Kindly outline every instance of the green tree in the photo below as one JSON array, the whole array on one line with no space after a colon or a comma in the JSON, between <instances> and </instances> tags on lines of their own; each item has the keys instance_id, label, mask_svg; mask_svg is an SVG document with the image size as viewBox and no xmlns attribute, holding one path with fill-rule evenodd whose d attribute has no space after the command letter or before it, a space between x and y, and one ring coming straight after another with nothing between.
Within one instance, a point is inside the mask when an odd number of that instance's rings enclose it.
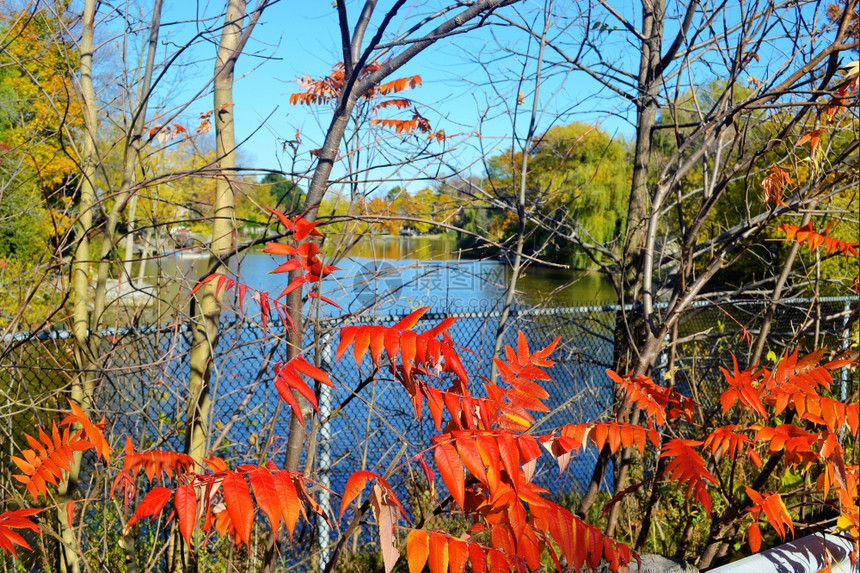
<instances>
[{"instance_id":1,"label":"green tree","mask_svg":"<svg viewBox=\"0 0 860 573\"><path fill-rule=\"evenodd\" d=\"M305 199L305 193L298 185L277 173L268 173L261 179L260 184L269 186L269 194L274 201L273 208L280 210L286 213L298 212Z\"/></svg>"},{"instance_id":2,"label":"green tree","mask_svg":"<svg viewBox=\"0 0 860 573\"><path fill-rule=\"evenodd\" d=\"M584 251L556 232L559 228L577 226L597 243L619 247L618 240L626 224L626 214L632 168L627 160L628 147L625 141L611 136L598 127L576 122L565 126L554 127L541 136L532 148L527 177L527 205L531 211L528 233L530 250L547 260L567 263L577 268L592 267L592 262ZM518 169L522 161L521 154L508 153L492 158L488 164L488 185L500 200L506 201L513 195L512 190L519 179ZM507 217L500 224L500 238L512 235L516 218Z\"/></svg>"}]
</instances>

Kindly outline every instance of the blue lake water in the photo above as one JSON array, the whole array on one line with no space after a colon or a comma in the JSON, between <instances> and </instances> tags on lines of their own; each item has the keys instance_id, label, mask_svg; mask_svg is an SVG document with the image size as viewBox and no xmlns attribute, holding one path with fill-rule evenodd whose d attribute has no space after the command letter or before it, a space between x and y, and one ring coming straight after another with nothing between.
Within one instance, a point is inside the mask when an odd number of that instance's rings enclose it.
<instances>
[{"instance_id":1,"label":"blue lake water","mask_svg":"<svg viewBox=\"0 0 860 573\"><path fill-rule=\"evenodd\" d=\"M335 301L347 312L357 313L366 312L375 307L377 313L397 313L428 305L435 311L491 310L499 308L511 276L510 264L494 260L472 260L456 249L456 240L443 236L419 237L386 237L364 238L341 257L334 257L334 247L326 247L328 262L334 262L340 269L325 279L323 286L323 295ZM526 306L543 305L559 307L588 306L615 302L617 297L609 282L597 272L577 271L548 266L531 265L523 270L518 280L515 303ZM239 280L252 288L276 296L287 284L286 275L269 273L286 259L257 252L243 255L232 262L232 268ZM188 290L205 272L209 259L184 257L180 254L158 261L159 269L152 262L148 275L162 273L175 278ZM339 314L333 308L329 308L332 314Z\"/></svg>"}]
</instances>

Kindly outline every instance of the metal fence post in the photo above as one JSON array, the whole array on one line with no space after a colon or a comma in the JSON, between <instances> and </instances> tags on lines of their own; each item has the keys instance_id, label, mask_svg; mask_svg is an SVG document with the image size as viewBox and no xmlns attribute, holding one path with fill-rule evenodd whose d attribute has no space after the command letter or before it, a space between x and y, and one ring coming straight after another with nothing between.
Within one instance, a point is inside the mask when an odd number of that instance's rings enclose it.
<instances>
[{"instance_id":1,"label":"metal fence post","mask_svg":"<svg viewBox=\"0 0 860 573\"><path fill-rule=\"evenodd\" d=\"M319 417L321 422L319 430L319 479L322 489L320 496L320 504L322 509L327 515L331 515L331 500L329 491L331 487L331 428L329 419L332 408L332 388L321 383L319 399ZM331 528L325 519L317 519L317 543L320 553L319 565L322 572L331 556ZM332 330L322 337L320 355L320 366L323 371L331 373L334 362L333 341Z\"/></svg>"},{"instance_id":2,"label":"metal fence post","mask_svg":"<svg viewBox=\"0 0 860 573\"><path fill-rule=\"evenodd\" d=\"M849 330L849 321L851 308L850 305L850 300L845 300L843 309L845 315L843 321L843 338L841 350L844 352L848 350L850 346L850 338L851 334ZM849 368L841 368L841 391L840 396L843 403L847 400L848 392L848 386Z\"/></svg>"}]
</instances>

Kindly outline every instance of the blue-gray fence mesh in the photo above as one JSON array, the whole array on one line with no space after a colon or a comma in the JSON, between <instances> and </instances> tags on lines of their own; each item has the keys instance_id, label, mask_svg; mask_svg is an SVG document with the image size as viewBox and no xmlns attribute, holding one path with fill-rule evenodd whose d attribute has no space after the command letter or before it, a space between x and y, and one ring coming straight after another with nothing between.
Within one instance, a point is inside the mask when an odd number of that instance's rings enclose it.
<instances>
[{"instance_id":1,"label":"blue-gray fence mesh","mask_svg":"<svg viewBox=\"0 0 860 573\"><path fill-rule=\"evenodd\" d=\"M309 473L340 492L348 474L360 468L382 474L392 465L403 479L422 474L414 462L428 446L436 430L426 409L419 420L404 389L382 369L371 383L365 383L372 370L368 359L357 369L351 357L327 365L336 386L321 406L330 412L312 437L318 445ZM191 331L182 325L162 328L129 328L106 331L99 341L97 408L110 422L110 434L114 447L120 448L126 436L131 436L138 449L181 449L184 440ZM286 344L283 324L269 322L265 329L250 320L223 324L213 365L210 451L234 463L272 459L280 466L288 436L289 408L278 408L279 398L272 382L273 363L285 358ZM578 308L519 309L512 313L505 330L505 342L513 345L517 331L523 331L533 349L543 347L558 336L561 340L554 354L553 383L548 384L550 414L541 422L541 434L565 423L592 421L611 414L612 386L604 371L612 366L616 305ZM37 425L48 426L66 406L64 398L74 376L72 337L62 331L8 337L1 358L0 444L6 460L23 446L23 432L33 433ZM679 344L674 354L675 382L710 413L717 416L722 377L717 366L731 363L731 352L744 364L749 355L745 331L755 338L766 307L763 301L733 301L719 304L701 303L686 313L678 328ZM786 346L813 347L826 345L835 350L843 344L847 320L858 299L833 298L817 300L790 300L780 303L767 345L779 355ZM448 316L462 316L449 331L455 343L471 350L460 354L474 384L480 383L479 376L488 376L500 312L453 312L426 315L416 327L417 331ZM590 480L594 457L582 456L562 475L548 462L537 475L555 495L575 489ZM337 346L337 327L353 319L326 322L330 337L323 332L322 341ZM392 325L403 316L363 317L372 323ZM660 376L668 366L669 353L665 353L654 377ZM7 477L4 488L15 487Z\"/></svg>"}]
</instances>

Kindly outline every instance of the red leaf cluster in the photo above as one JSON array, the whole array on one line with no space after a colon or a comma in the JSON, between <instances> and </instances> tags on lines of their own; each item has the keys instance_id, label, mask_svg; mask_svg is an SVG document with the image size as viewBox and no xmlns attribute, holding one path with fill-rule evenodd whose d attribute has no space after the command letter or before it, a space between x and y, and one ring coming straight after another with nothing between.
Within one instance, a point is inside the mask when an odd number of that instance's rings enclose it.
<instances>
[{"instance_id":1,"label":"red leaf cluster","mask_svg":"<svg viewBox=\"0 0 860 573\"><path fill-rule=\"evenodd\" d=\"M718 485L717 479L707 470L704 460L694 447L701 445L699 441L679 439L672 439L663 446L660 458L671 458L663 475L674 481L687 485L687 497L693 492L696 499L710 516L712 505L711 499L707 489L707 482Z\"/></svg>"},{"instance_id":2,"label":"red leaf cluster","mask_svg":"<svg viewBox=\"0 0 860 573\"><path fill-rule=\"evenodd\" d=\"M24 473L11 476L26 487L34 502L38 500L39 495L47 496L47 484L50 483L56 487L67 479L64 473L69 471L75 452L82 452L93 448L92 444L83 438L83 431L72 434L69 426L60 431L55 422L50 436L39 427L39 440L27 434L23 434L31 448L22 450L22 457L11 456L12 461Z\"/></svg>"},{"instance_id":3,"label":"red leaf cluster","mask_svg":"<svg viewBox=\"0 0 860 573\"><path fill-rule=\"evenodd\" d=\"M225 469L208 474L187 473L183 478L184 484L175 488L163 487L153 487L138 505L126 528L130 528L140 520L160 515L170 500L174 499L174 510L182 536L189 545L194 528L199 524L204 532L214 531L222 536L228 535L233 538L237 546L243 543L250 547L250 538L257 507L267 517L273 531L277 531L283 521L291 538L300 516L306 515L306 506L328 521L328 517L308 492L305 486L306 480L301 474L278 469L271 464L265 466L244 465L234 470Z\"/></svg>"},{"instance_id":4,"label":"red leaf cluster","mask_svg":"<svg viewBox=\"0 0 860 573\"><path fill-rule=\"evenodd\" d=\"M733 363L733 374L721 366L719 367L730 387L720 395L720 401L725 415L738 401L761 417L767 419L767 412L761 398L762 387L758 381L754 383L753 378L757 379L763 373L753 367L740 372L736 357L732 353Z\"/></svg>"},{"instance_id":5,"label":"red leaf cluster","mask_svg":"<svg viewBox=\"0 0 860 573\"><path fill-rule=\"evenodd\" d=\"M323 237L324 235L316 229L317 223L310 223L300 215L290 218L279 212L269 209L287 229L293 231L294 245L272 242L267 244L263 252L275 255L289 256L293 257L273 270L272 274L289 273L302 269L303 273L295 277L281 293L275 298L275 302L304 285L319 283L321 279L339 269L335 266L325 265L319 257L322 253L319 247L314 243L304 241L309 237ZM339 308L335 302L316 293L309 292L309 296L316 297L325 302Z\"/></svg>"},{"instance_id":6,"label":"red leaf cluster","mask_svg":"<svg viewBox=\"0 0 860 573\"><path fill-rule=\"evenodd\" d=\"M291 94L289 100L291 105L317 105L327 103L340 97L346 82L343 62L338 62L333 68L330 74L321 79L316 79L306 76L298 80L299 86L303 91ZM378 85L362 94L363 99L369 100L381 96L389 95L416 88L421 85L421 76L416 75L395 79ZM359 74L359 79L363 79L380 69L381 63L372 63L363 68Z\"/></svg>"},{"instance_id":7,"label":"red leaf cluster","mask_svg":"<svg viewBox=\"0 0 860 573\"><path fill-rule=\"evenodd\" d=\"M303 91L291 94L289 100L291 105L318 105L337 100L341 95L346 83L343 63L339 62L334 67L331 74L321 79L314 79L306 76L299 80L299 86ZM362 93L363 100L370 100L398 93L419 87L422 81L420 76L416 75L395 79L378 85ZM406 120L394 119L372 119L370 123L393 129L399 134L409 134L417 132L431 133L430 122L414 108L412 118ZM376 103L370 110L375 113L386 108L408 109L412 104L411 100L404 98L391 98ZM359 74L359 78L365 78L379 69L381 64L376 63L366 66Z\"/></svg>"},{"instance_id":8,"label":"red leaf cluster","mask_svg":"<svg viewBox=\"0 0 860 573\"><path fill-rule=\"evenodd\" d=\"M632 373L623 378L612 370L606 370L607 375L625 392L627 399L645 412L648 417L653 419L657 425L662 425L668 420L673 420L682 416L691 423L695 404L692 400L671 387L658 386L652 379L644 375L632 376Z\"/></svg>"},{"instance_id":9,"label":"red leaf cluster","mask_svg":"<svg viewBox=\"0 0 860 573\"><path fill-rule=\"evenodd\" d=\"M794 533L793 522L783 501L778 493L767 493L762 495L745 485L745 489L753 504L747 509L754 520L749 532L749 542L751 550L755 553L759 551L761 542L761 534L758 522L762 513L783 541L786 535L786 526Z\"/></svg>"},{"instance_id":10,"label":"red leaf cluster","mask_svg":"<svg viewBox=\"0 0 860 573\"><path fill-rule=\"evenodd\" d=\"M801 357L797 350L779 360L773 370L755 367L739 371L736 359L733 373L723 370L730 387L720 396L725 413L737 403L763 421L783 415L787 410L804 423L803 427L788 422L772 426L755 423L745 427L733 425L715 429L705 441L705 448L715 454L719 451L733 459L746 447L749 458L759 467L763 464L751 443L761 443L768 455L783 456L786 466L801 468L805 471L815 463L821 470L816 484L826 500L831 490L836 490L842 516L849 528L860 531L860 511L857 504L858 489L857 484L858 467L845 464L845 455L837 436L846 429L855 436L860 429L860 403L846 403L826 395L833 383L832 371L856 365L856 361L840 359L822 364L824 353L822 349ZM785 537L785 525L792 529L791 520L778 494L761 495L748 489L748 494L755 504L748 510L755 520L748 531L748 541L754 552L760 549L762 538L758 520L762 512L781 537ZM753 433L751 439L743 435L744 431Z\"/></svg>"},{"instance_id":11,"label":"red leaf cluster","mask_svg":"<svg viewBox=\"0 0 860 573\"><path fill-rule=\"evenodd\" d=\"M20 508L22 509L11 510L0 513L0 549L17 557L16 547L22 547L30 551L31 548L26 541L15 529L32 531L38 533L41 531L40 526L28 518L39 513L43 510L36 508Z\"/></svg>"},{"instance_id":12,"label":"red leaf cluster","mask_svg":"<svg viewBox=\"0 0 860 573\"><path fill-rule=\"evenodd\" d=\"M819 128L801 136L796 143L796 146L800 146L806 143L810 143L811 155L814 155L817 149L820 145L820 139L826 128Z\"/></svg>"},{"instance_id":13,"label":"red leaf cluster","mask_svg":"<svg viewBox=\"0 0 860 573\"><path fill-rule=\"evenodd\" d=\"M373 119L370 121L371 125L379 125L390 129L394 129L396 133L408 135L417 132L426 133L430 133L432 129L428 120L421 115L415 110L411 119L406 120L394 119Z\"/></svg>"},{"instance_id":14,"label":"red leaf cluster","mask_svg":"<svg viewBox=\"0 0 860 573\"><path fill-rule=\"evenodd\" d=\"M794 239L801 244L806 243L811 250L815 250L823 245L827 253L830 254L837 252L847 256L857 257L859 253L857 249L860 243L856 242L848 242L833 238L828 236L830 225L824 232L819 233L814 230L811 222L802 227L786 224L781 224L779 229L786 233L786 240L790 240Z\"/></svg>"},{"instance_id":15,"label":"red leaf cluster","mask_svg":"<svg viewBox=\"0 0 860 573\"><path fill-rule=\"evenodd\" d=\"M127 436L124 450L123 469L114 480L111 492L111 496L116 491L122 491L126 506L130 503L137 490L136 481L141 468L150 483L158 480L164 483L176 476L191 472L197 464L189 455L173 451L160 450L141 452L136 452L131 438Z\"/></svg>"},{"instance_id":16,"label":"red leaf cluster","mask_svg":"<svg viewBox=\"0 0 860 573\"><path fill-rule=\"evenodd\" d=\"M775 165L768 169L768 175L763 179L761 184L764 196L765 203L771 203L786 207L788 206L783 200L784 191L787 186L791 185L791 180L789 172L780 168L779 166Z\"/></svg>"},{"instance_id":17,"label":"red leaf cluster","mask_svg":"<svg viewBox=\"0 0 860 573\"><path fill-rule=\"evenodd\" d=\"M573 425L560 429L562 433L543 436L526 434L534 422L531 412L548 412L545 402L549 395L541 384L552 380L543 369L554 365L549 358L559 339L532 353L522 332L518 334L516 349L506 346L504 359L495 360L501 384L484 381L485 398L469 394L467 376L456 354L456 347L446 332L455 319L449 319L420 334L410 330L427 309L419 309L394 326L354 326L344 328L336 356L342 357L352 344L357 364L369 353L374 366L381 367L383 356L388 355L390 369L416 402L416 414L424 397L440 435L432 439L433 458L439 475L456 506L473 520L473 526L460 539L436 532L411 532L407 539L407 557L411 571L418 571L429 563L430 571L461 571L469 560L476 571L534 570L540 567L540 556L547 551L561 570L556 546L573 567L596 566L604 557L615 570L630 560L630 549L605 537L598 529L588 525L544 496L547 492L532 481L542 445L562 464L565 457L589 440L599 445L637 445L642 451L647 438L659 444L657 433L644 427L609 423ZM353 500L371 474L356 474L348 484L343 503ZM452 374L451 389L441 390L430 384L444 372ZM491 550L474 540L476 534L489 539ZM387 571L393 566L393 559L385 559ZM380 523L380 528L387 528L390 520ZM449 419L442 428L446 411Z\"/></svg>"},{"instance_id":18,"label":"red leaf cluster","mask_svg":"<svg viewBox=\"0 0 860 573\"><path fill-rule=\"evenodd\" d=\"M635 447L643 455L648 441L657 448L660 442L660 437L658 432L652 429L637 425L618 422L595 422L593 423L569 424L562 427L559 435L552 434L540 438L542 444L557 461L562 474L567 468L571 459L571 455L575 450L584 449L589 442L599 451L605 446L609 447L610 453L615 453L622 447Z\"/></svg>"},{"instance_id":19,"label":"red leaf cluster","mask_svg":"<svg viewBox=\"0 0 860 573\"><path fill-rule=\"evenodd\" d=\"M317 412L318 410L318 402L314 390L303 381L302 375L327 386L334 387L328 375L317 367L311 364L303 356L297 356L287 362L278 362L275 366L275 386L279 395L291 408L295 416L304 422L300 406L296 398L293 394L293 389L306 399Z\"/></svg>"}]
</instances>

